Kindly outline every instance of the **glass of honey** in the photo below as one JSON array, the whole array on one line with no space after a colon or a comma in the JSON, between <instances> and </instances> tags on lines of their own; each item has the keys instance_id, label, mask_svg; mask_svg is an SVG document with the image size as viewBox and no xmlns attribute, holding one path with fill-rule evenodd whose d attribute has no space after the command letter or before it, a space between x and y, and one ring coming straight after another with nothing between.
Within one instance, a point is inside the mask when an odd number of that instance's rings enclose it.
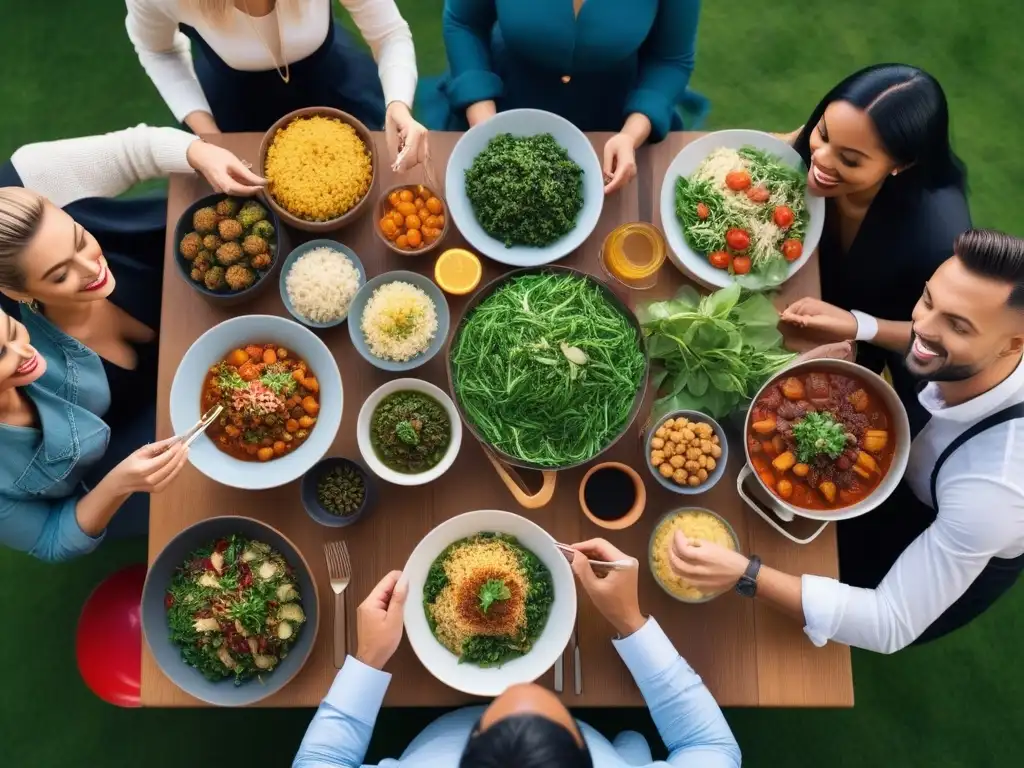
<instances>
[{"instance_id":1,"label":"glass of honey","mask_svg":"<svg viewBox=\"0 0 1024 768\"><path fill-rule=\"evenodd\" d=\"M650 223L636 222L621 225L611 232L604 241L601 258L604 269L612 277L627 287L633 289L648 289L657 284L657 273L665 261L666 253L666 244L662 233Z\"/></svg>"}]
</instances>

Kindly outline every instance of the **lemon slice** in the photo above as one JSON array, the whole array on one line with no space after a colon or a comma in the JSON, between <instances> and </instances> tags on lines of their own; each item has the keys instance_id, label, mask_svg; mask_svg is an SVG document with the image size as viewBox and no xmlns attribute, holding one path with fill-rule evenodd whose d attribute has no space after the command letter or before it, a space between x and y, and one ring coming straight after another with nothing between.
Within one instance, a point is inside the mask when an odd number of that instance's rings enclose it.
<instances>
[{"instance_id":1,"label":"lemon slice","mask_svg":"<svg viewBox=\"0 0 1024 768\"><path fill-rule=\"evenodd\" d=\"M476 288L482 278L482 266L478 257L470 251L456 248L444 251L437 259L434 272L436 282L445 292L455 295L464 295Z\"/></svg>"}]
</instances>

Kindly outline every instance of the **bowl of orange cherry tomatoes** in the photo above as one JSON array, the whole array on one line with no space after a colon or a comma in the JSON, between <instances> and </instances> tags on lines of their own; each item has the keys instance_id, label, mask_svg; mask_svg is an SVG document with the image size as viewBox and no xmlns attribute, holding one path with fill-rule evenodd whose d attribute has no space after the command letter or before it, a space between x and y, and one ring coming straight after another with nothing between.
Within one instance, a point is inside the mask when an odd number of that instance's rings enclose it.
<instances>
[{"instance_id":1,"label":"bowl of orange cherry tomatoes","mask_svg":"<svg viewBox=\"0 0 1024 768\"><path fill-rule=\"evenodd\" d=\"M375 231L387 247L397 253L405 255L419 255L432 251L441 243L448 231L449 221L447 207L442 197L424 185L399 185L386 190L380 199L378 221Z\"/></svg>"}]
</instances>

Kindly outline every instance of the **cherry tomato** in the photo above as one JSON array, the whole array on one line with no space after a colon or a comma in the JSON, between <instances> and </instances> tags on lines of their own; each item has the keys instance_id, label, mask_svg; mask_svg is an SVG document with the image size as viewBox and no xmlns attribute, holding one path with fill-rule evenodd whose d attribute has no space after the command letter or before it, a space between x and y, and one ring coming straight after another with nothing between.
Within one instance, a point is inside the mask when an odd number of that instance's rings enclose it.
<instances>
[{"instance_id":1,"label":"cherry tomato","mask_svg":"<svg viewBox=\"0 0 1024 768\"><path fill-rule=\"evenodd\" d=\"M802 254L802 244L800 240L794 239L788 239L783 242L781 250L786 261L792 262L800 258Z\"/></svg>"},{"instance_id":2,"label":"cherry tomato","mask_svg":"<svg viewBox=\"0 0 1024 768\"><path fill-rule=\"evenodd\" d=\"M783 205L775 208L773 215L773 219L776 225L783 229L788 229L792 224L795 218L793 211L787 206Z\"/></svg>"},{"instance_id":3,"label":"cherry tomato","mask_svg":"<svg viewBox=\"0 0 1024 768\"><path fill-rule=\"evenodd\" d=\"M750 236L745 230L738 228L730 228L726 234L726 243L731 250L738 252L743 252L750 246Z\"/></svg>"},{"instance_id":4,"label":"cherry tomato","mask_svg":"<svg viewBox=\"0 0 1024 768\"><path fill-rule=\"evenodd\" d=\"M747 189L747 196L752 202L761 203L767 202L770 198L771 194L766 187L759 185Z\"/></svg>"},{"instance_id":5,"label":"cherry tomato","mask_svg":"<svg viewBox=\"0 0 1024 768\"><path fill-rule=\"evenodd\" d=\"M751 259L746 256L735 256L732 261L732 269L735 275L741 275L749 273L751 269Z\"/></svg>"},{"instance_id":6,"label":"cherry tomato","mask_svg":"<svg viewBox=\"0 0 1024 768\"><path fill-rule=\"evenodd\" d=\"M743 191L750 187L751 183L751 178L749 173L745 170L730 171L726 176L725 181L726 185L730 190L737 191Z\"/></svg>"},{"instance_id":7,"label":"cherry tomato","mask_svg":"<svg viewBox=\"0 0 1024 768\"><path fill-rule=\"evenodd\" d=\"M702 202L699 202L696 207L696 214L700 220L705 220L710 216L710 212L706 204Z\"/></svg>"},{"instance_id":8,"label":"cherry tomato","mask_svg":"<svg viewBox=\"0 0 1024 768\"><path fill-rule=\"evenodd\" d=\"M711 265L718 269L728 269L732 258L728 252L724 251L716 251L709 254L708 258Z\"/></svg>"}]
</instances>

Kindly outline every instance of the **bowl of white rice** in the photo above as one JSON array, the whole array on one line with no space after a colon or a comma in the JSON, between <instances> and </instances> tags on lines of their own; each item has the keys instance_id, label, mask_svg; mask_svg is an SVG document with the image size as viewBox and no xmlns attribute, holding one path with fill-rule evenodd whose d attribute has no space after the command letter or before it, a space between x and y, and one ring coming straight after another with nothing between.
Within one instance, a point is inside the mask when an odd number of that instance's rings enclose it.
<instances>
[{"instance_id":1,"label":"bowl of white rice","mask_svg":"<svg viewBox=\"0 0 1024 768\"><path fill-rule=\"evenodd\" d=\"M445 344L450 326L449 310L444 294L429 277L410 271L392 271L369 280L361 287L352 302L350 312L349 332L354 346L367 361L380 369L392 372L408 371L418 367L433 358Z\"/></svg>"},{"instance_id":2,"label":"bowl of white rice","mask_svg":"<svg viewBox=\"0 0 1024 768\"><path fill-rule=\"evenodd\" d=\"M293 317L301 323L312 328L329 328L344 322L348 316L354 298L366 280L364 267L354 252L346 246L333 240L315 239L296 247L284 262L280 277L280 290L283 303Z\"/></svg>"}]
</instances>

